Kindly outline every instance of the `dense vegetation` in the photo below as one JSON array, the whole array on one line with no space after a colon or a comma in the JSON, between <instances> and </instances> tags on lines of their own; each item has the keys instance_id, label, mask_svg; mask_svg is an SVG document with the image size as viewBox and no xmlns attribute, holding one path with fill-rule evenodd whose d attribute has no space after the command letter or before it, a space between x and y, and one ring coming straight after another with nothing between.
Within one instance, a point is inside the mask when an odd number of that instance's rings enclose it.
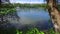
<instances>
[{"instance_id":1,"label":"dense vegetation","mask_svg":"<svg viewBox=\"0 0 60 34\"><path fill-rule=\"evenodd\" d=\"M3 8L1 9L0 10L0 15L4 15L15 12L16 10L13 8L9 9L11 8Z\"/></svg>"},{"instance_id":2,"label":"dense vegetation","mask_svg":"<svg viewBox=\"0 0 60 34\"><path fill-rule=\"evenodd\" d=\"M13 27L14 28L10 28L2 31L1 32L0 34L56 34L54 33L59 34L59 32L55 32L52 27L51 29L50 29L46 31L41 31L37 29L39 28L33 28L26 31L22 31L18 29L16 29Z\"/></svg>"},{"instance_id":3,"label":"dense vegetation","mask_svg":"<svg viewBox=\"0 0 60 34\"><path fill-rule=\"evenodd\" d=\"M54 33L59 34L60 34L59 32L55 32L52 27L51 29L50 29L46 31L41 31L36 28L32 28L34 29L31 29L25 32L25 33L22 31L16 30L17 33L15 34L56 34Z\"/></svg>"},{"instance_id":4,"label":"dense vegetation","mask_svg":"<svg viewBox=\"0 0 60 34\"><path fill-rule=\"evenodd\" d=\"M0 6L0 15L5 15L9 13L11 13L16 11L13 5L11 4L3 4L1 5Z\"/></svg>"}]
</instances>

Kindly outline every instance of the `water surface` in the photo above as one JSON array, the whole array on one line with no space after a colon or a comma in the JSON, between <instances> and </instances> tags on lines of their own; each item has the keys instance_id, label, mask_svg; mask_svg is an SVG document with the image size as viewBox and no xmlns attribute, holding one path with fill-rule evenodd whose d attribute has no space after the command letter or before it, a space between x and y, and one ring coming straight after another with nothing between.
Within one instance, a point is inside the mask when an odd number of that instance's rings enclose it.
<instances>
[{"instance_id":1,"label":"water surface","mask_svg":"<svg viewBox=\"0 0 60 34\"><path fill-rule=\"evenodd\" d=\"M47 29L51 27L52 27L52 23L51 22L49 23L50 16L49 15L48 11L43 9L44 8L20 8L18 9L17 10L17 14L20 18L20 23L25 24L32 24L36 25L36 27L43 29ZM37 24L34 24L35 23Z\"/></svg>"},{"instance_id":2,"label":"water surface","mask_svg":"<svg viewBox=\"0 0 60 34\"><path fill-rule=\"evenodd\" d=\"M40 21L49 20L50 18L47 10L45 10L42 8L21 8L18 10L17 11L18 16L25 22L26 21L32 20L30 21Z\"/></svg>"}]
</instances>

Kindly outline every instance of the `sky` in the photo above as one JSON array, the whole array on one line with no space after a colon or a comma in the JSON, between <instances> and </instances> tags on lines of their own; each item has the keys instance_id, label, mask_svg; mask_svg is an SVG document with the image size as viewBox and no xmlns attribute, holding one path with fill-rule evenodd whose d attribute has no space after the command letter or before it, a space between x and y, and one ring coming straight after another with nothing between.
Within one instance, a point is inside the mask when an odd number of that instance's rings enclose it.
<instances>
[{"instance_id":1,"label":"sky","mask_svg":"<svg viewBox=\"0 0 60 34\"><path fill-rule=\"evenodd\" d=\"M44 3L44 0L10 0L11 3L38 3L41 4L39 3Z\"/></svg>"}]
</instances>

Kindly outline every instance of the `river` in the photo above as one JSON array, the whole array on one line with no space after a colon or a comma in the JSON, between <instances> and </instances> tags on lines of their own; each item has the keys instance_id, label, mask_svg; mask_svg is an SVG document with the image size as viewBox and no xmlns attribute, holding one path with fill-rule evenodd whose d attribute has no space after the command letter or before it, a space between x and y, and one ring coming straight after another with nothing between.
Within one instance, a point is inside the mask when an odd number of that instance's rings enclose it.
<instances>
[{"instance_id":1,"label":"river","mask_svg":"<svg viewBox=\"0 0 60 34\"><path fill-rule=\"evenodd\" d=\"M52 27L53 27L52 24L51 20L49 23L50 17L48 11L43 8L18 8L17 10L17 14L20 18L20 23L23 25L30 25L33 24L31 25L39 28L42 29L48 29Z\"/></svg>"}]
</instances>

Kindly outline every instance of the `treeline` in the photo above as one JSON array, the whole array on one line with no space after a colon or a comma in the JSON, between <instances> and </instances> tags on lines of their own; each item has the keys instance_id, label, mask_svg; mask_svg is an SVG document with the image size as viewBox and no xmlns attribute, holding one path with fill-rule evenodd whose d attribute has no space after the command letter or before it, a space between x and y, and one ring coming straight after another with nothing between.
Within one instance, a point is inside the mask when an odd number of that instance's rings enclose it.
<instances>
[{"instance_id":1,"label":"treeline","mask_svg":"<svg viewBox=\"0 0 60 34\"><path fill-rule=\"evenodd\" d=\"M0 5L0 8L13 8L18 6L21 7L33 8L37 8L40 7L38 8L43 7L44 8L48 5L44 4L23 4L18 3L14 4L6 4Z\"/></svg>"},{"instance_id":2,"label":"treeline","mask_svg":"<svg viewBox=\"0 0 60 34\"><path fill-rule=\"evenodd\" d=\"M29 8L33 8L44 7L44 8L48 5L44 4L21 4L17 3L19 4L14 4L14 6L25 7Z\"/></svg>"},{"instance_id":3,"label":"treeline","mask_svg":"<svg viewBox=\"0 0 60 34\"><path fill-rule=\"evenodd\" d=\"M46 4L15 4L15 6L23 7L32 8L44 7L46 7Z\"/></svg>"},{"instance_id":4,"label":"treeline","mask_svg":"<svg viewBox=\"0 0 60 34\"><path fill-rule=\"evenodd\" d=\"M41 8L39 7L46 8L47 6L47 4L24 4L17 3L13 4L4 4L0 5L0 8L14 8L18 6L21 7L33 8ZM58 5L58 8L60 8L60 5Z\"/></svg>"}]
</instances>

